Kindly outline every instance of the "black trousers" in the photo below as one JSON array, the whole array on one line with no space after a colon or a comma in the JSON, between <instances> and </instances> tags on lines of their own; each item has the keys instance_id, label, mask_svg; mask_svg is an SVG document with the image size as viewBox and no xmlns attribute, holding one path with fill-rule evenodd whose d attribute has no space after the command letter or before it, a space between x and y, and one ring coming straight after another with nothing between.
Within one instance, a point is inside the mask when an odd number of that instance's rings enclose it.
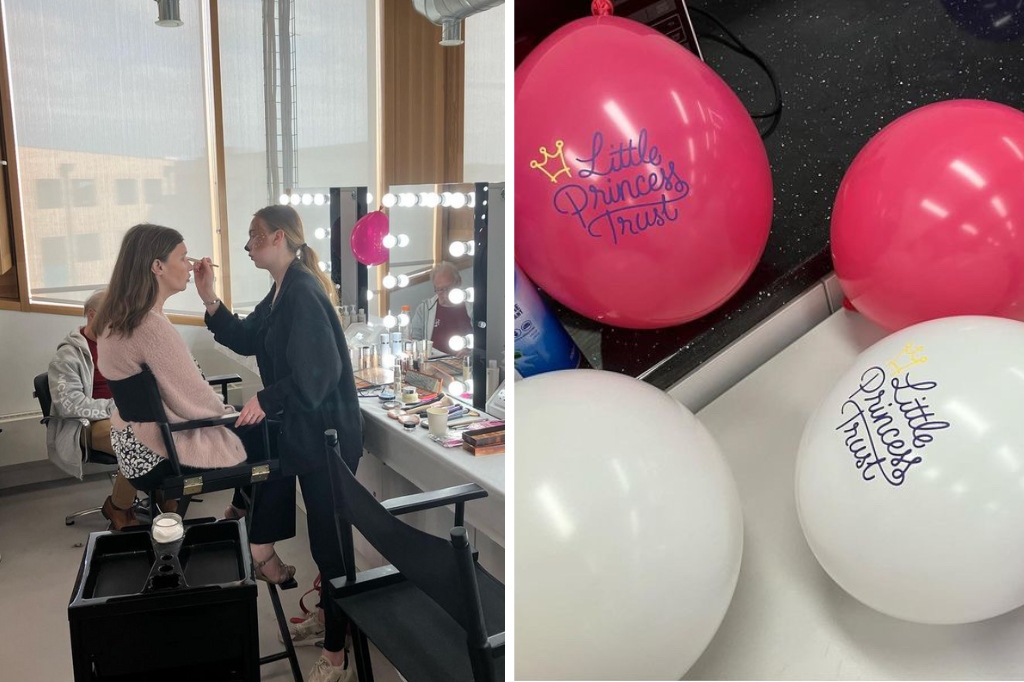
<instances>
[{"instance_id":1,"label":"black trousers","mask_svg":"<svg viewBox=\"0 0 1024 682\"><path fill-rule=\"evenodd\" d=\"M250 541L257 544L274 542L295 536L296 516L296 477L306 508L306 520L311 554L325 584L332 579L345 576L346 570L337 529L330 481L326 467L303 473L294 478L290 477L266 482L260 485L250 516L251 520ZM324 648L335 653L343 649L348 623L347 618L331 599L323 598L320 605L325 610L325 629Z\"/></svg>"}]
</instances>

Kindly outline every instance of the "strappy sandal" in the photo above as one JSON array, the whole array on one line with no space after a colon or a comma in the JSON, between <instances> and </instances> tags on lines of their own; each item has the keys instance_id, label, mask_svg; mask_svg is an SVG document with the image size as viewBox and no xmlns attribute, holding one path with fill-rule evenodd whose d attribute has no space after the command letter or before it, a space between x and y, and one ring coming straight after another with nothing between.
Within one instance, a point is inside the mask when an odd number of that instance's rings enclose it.
<instances>
[{"instance_id":1,"label":"strappy sandal","mask_svg":"<svg viewBox=\"0 0 1024 682\"><path fill-rule=\"evenodd\" d=\"M295 566L285 564L279 557L275 551L271 556L264 560L259 562L254 562L254 578L276 585L281 585L293 580L296 570ZM262 567L275 559L283 572L283 577L278 580L273 580L263 572Z\"/></svg>"}]
</instances>

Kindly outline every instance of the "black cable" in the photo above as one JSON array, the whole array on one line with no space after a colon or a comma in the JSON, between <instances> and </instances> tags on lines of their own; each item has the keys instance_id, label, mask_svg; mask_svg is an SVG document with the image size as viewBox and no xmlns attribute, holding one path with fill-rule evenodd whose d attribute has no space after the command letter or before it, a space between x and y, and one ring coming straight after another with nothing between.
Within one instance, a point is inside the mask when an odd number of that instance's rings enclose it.
<instances>
[{"instance_id":1,"label":"black cable","mask_svg":"<svg viewBox=\"0 0 1024 682\"><path fill-rule=\"evenodd\" d=\"M767 112L751 113L751 117L755 119L772 119L765 131L760 131L761 138L765 139L772 134L780 122L782 110L782 94L775 71L771 67L761 56L749 48L719 19L707 11L695 6L687 6L691 12L701 15L710 21L729 38L732 42L712 33L698 34L698 39L702 40L707 39L720 44L755 62L767 75L773 90L774 104Z\"/></svg>"}]
</instances>

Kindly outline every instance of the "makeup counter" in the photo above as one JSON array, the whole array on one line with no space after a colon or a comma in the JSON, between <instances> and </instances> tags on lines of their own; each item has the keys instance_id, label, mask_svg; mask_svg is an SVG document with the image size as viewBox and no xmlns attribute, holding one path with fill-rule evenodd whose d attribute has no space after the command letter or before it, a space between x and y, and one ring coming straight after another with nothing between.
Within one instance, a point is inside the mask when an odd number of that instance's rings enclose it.
<instances>
[{"instance_id":1,"label":"makeup counter","mask_svg":"<svg viewBox=\"0 0 1024 682\"><path fill-rule=\"evenodd\" d=\"M505 513L505 453L473 455L461 447L445 447L433 441L428 430L419 426L409 429L389 416L378 394L381 389L360 389L360 401L364 422L364 453L357 472L357 479L381 500L468 483L476 483L488 492L488 497L466 503L465 514L471 542L478 551L481 565L498 579L504 580ZM452 524L452 509L437 509L404 516L407 522L440 537L447 537ZM383 562L379 554L357 533L356 551L365 568L381 566ZM240 356L217 344L217 349L258 375L255 358ZM482 422L496 417L473 407L467 400L463 405Z\"/></svg>"}]
</instances>

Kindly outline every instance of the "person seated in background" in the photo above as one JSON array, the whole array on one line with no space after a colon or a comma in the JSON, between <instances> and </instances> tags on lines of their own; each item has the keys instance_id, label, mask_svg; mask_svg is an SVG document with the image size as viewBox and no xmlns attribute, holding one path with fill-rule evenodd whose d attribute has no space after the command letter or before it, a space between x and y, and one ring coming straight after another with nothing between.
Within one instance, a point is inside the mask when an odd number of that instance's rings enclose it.
<instances>
[{"instance_id":1,"label":"person seated in background","mask_svg":"<svg viewBox=\"0 0 1024 682\"><path fill-rule=\"evenodd\" d=\"M49 459L65 472L80 479L83 475L83 453L86 448L114 455L110 437L111 424L110 419L114 404L106 379L96 367L97 345L93 324L97 312L104 299L105 292L101 290L92 294L83 305L87 325L71 331L60 344L48 367L48 380L52 401L50 420L47 424L47 449ZM118 470L111 495L103 502L101 512L115 530L138 524L133 507L137 492Z\"/></svg>"},{"instance_id":2,"label":"person seated in background","mask_svg":"<svg viewBox=\"0 0 1024 682\"><path fill-rule=\"evenodd\" d=\"M442 261L431 271L430 278L434 291L434 295L423 301L417 306L413 314L409 329L410 338L416 340L431 340L434 348L442 353L461 356L468 353L467 349L456 351L450 347L450 338L457 336L464 336L472 332L472 305L468 300L463 303L453 303L449 297L449 291L462 285L461 273L454 264L448 261Z\"/></svg>"},{"instance_id":3,"label":"person seated in background","mask_svg":"<svg viewBox=\"0 0 1024 682\"><path fill-rule=\"evenodd\" d=\"M221 417L235 413L205 381L184 340L162 311L167 298L186 289L193 270L182 235L172 228L142 223L128 230L123 239L104 302L93 321L99 347L99 368L111 382L127 379L141 373L144 364L155 376L166 417L172 423ZM122 472L137 489L153 489L174 472L158 425L153 422L125 422L116 408L111 416L111 440ZM247 460L247 452L240 437L225 425L174 432L172 436L183 473L234 466ZM288 536L273 536L252 550L256 578L280 584L292 578L296 569L283 563L274 550L274 542ZM252 527L269 525L267 520L258 520L259 504L252 511ZM257 447L259 438L252 438L254 459L266 457Z\"/></svg>"}]
</instances>

